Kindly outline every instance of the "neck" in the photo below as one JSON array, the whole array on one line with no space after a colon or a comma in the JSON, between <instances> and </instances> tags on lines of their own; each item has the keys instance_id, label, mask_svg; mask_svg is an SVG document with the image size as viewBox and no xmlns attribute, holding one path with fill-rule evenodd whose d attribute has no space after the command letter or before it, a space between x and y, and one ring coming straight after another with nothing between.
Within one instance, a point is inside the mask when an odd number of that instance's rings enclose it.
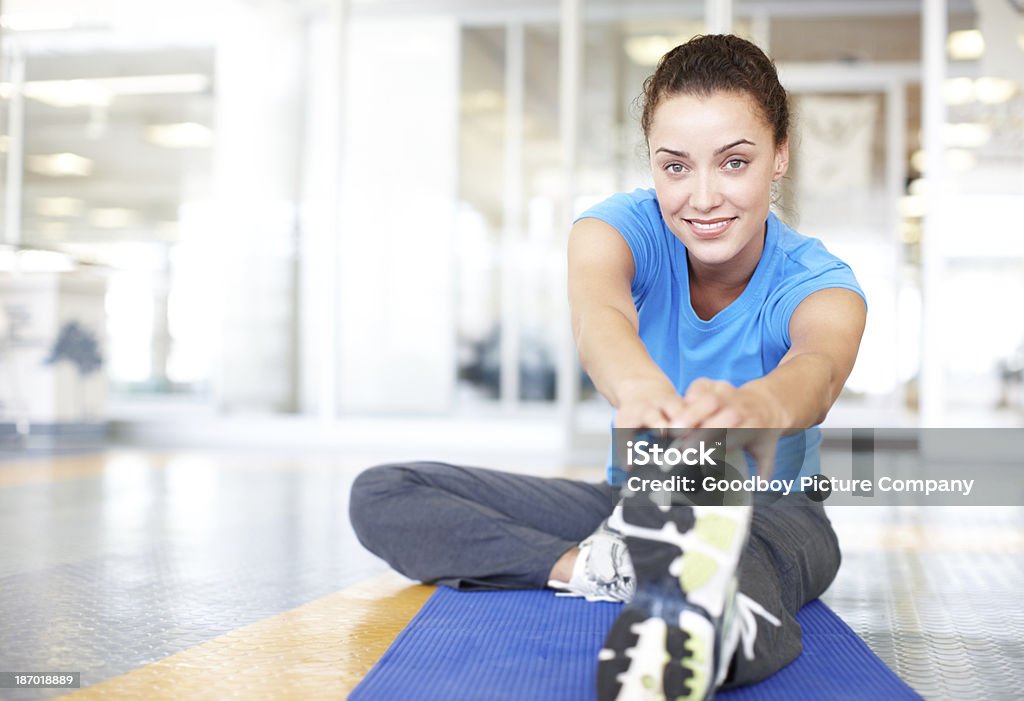
<instances>
[{"instance_id":1,"label":"neck","mask_svg":"<svg viewBox=\"0 0 1024 701\"><path fill-rule=\"evenodd\" d=\"M691 288L696 287L723 294L734 292L741 293L752 277L761 259L766 239L767 223L761 237L756 237L731 260L720 264L705 264L688 255L688 271Z\"/></svg>"},{"instance_id":2,"label":"neck","mask_svg":"<svg viewBox=\"0 0 1024 701\"><path fill-rule=\"evenodd\" d=\"M695 260L687 252L691 307L697 316L705 321L711 319L734 301L742 294L757 268L764 248L765 234L751 241L749 245L730 261L717 265L708 265Z\"/></svg>"}]
</instances>

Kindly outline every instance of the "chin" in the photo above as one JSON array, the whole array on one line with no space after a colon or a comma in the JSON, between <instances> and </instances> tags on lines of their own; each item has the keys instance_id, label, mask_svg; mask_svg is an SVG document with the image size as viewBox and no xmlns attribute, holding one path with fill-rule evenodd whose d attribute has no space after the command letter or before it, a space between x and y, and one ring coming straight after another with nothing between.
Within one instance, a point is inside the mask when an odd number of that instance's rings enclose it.
<instances>
[{"instance_id":1,"label":"chin","mask_svg":"<svg viewBox=\"0 0 1024 701\"><path fill-rule=\"evenodd\" d=\"M735 251L709 253L704 251L696 250L687 246L691 258L706 266L712 266L721 265L729 262L737 256Z\"/></svg>"}]
</instances>

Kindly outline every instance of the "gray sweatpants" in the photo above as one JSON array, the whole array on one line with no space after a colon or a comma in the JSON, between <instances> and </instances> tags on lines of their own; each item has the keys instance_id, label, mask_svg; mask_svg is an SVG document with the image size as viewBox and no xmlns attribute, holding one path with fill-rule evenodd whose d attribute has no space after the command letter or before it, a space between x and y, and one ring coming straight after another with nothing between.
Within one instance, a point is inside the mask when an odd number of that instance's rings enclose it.
<instances>
[{"instance_id":1,"label":"gray sweatpants","mask_svg":"<svg viewBox=\"0 0 1024 701\"><path fill-rule=\"evenodd\" d=\"M619 491L610 485L555 478L544 478L434 462L382 465L362 472L353 483L349 515L361 544L408 578L463 589L545 588L552 567L562 555L593 532L615 507ZM822 594L832 582L841 560L837 539L820 503L798 494L777 500L755 500L750 537L739 563L739 589L782 622L777 628L759 617L753 661L738 653L726 687L761 681L796 658L802 650L800 626L793 617L801 606Z\"/></svg>"}]
</instances>

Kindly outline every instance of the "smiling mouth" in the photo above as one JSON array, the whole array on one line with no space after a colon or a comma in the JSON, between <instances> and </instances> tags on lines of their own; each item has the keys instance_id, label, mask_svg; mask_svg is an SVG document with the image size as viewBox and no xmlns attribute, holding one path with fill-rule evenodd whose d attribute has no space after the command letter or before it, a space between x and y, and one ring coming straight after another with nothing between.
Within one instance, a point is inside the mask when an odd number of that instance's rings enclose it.
<instances>
[{"instance_id":1,"label":"smiling mouth","mask_svg":"<svg viewBox=\"0 0 1024 701\"><path fill-rule=\"evenodd\" d=\"M690 226L691 230L700 238L714 238L724 233L735 219L735 217L729 218L721 218L710 220L684 219Z\"/></svg>"}]
</instances>

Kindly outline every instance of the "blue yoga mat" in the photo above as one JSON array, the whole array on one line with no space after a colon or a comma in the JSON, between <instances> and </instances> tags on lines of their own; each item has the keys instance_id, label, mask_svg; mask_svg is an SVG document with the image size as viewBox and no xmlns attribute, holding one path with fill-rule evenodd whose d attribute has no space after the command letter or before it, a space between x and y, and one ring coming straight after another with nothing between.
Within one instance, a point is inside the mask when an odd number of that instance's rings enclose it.
<instances>
[{"instance_id":1,"label":"blue yoga mat","mask_svg":"<svg viewBox=\"0 0 1024 701\"><path fill-rule=\"evenodd\" d=\"M622 604L594 603L576 599L555 597L552 591L460 592L440 586L350 697L350 701L506 701L594 701L596 656ZM796 616L803 629L804 652L797 660L760 684L719 693L715 698L730 701L920 700L920 696L896 676L836 614L818 600L805 606Z\"/></svg>"}]
</instances>

